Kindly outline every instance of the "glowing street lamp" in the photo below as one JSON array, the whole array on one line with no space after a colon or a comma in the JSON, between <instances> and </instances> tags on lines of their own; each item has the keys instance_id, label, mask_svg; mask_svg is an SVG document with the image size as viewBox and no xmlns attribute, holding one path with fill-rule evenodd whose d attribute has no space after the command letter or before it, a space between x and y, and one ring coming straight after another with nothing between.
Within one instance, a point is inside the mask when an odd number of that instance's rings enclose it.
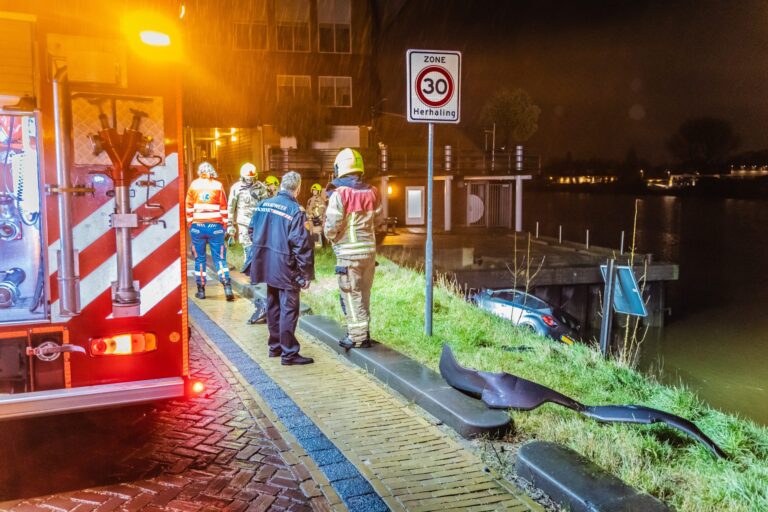
<instances>
[{"instance_id":1,"label":"glowing street lamp","mask_svg":"<svg viewBox=\"0 0 768 512\"><path fill-rule=\"evenodd\" d=\"M167 34L162 32L151 30L144 30L139 33L140 39L144 44L151 46L165 47L170 46L171 42L171 37Z\"/></svg>"}]
</instances>

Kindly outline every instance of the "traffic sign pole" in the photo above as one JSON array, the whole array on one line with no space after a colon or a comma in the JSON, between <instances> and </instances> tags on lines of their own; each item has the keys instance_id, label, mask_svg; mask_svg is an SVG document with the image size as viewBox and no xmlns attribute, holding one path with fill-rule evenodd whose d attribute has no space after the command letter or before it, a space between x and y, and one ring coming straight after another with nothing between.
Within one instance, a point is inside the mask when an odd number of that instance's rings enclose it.
<instances>
[{"instance_id":1,"label":"traffic sign pole","mask_svg":"<svg viewBox=\"0 0 768 512\"><path fill-rule=\"evenodd\" d=\"M433 233L434 123L460 123L461 52L429 50L419 50L411 49L406 52L408 98L406 119L410 122L428 123L427 215L427 235L425 249L425 335L432 336L433 331Z\"/></svg>"},{"instance_id":2,"label":"traffic sign pole","mask_svg":"<svg viewBox=\"0 0 768 512\"><path fill-rule=\"evenodd\" d=\"M427 216L427 230L425 262L426 281L425 322L425 334L432 337L433 292L433 183L434 179L433 158L434 130L434 123L428 123L428 155Z\"/></svg>"}]
</instances>

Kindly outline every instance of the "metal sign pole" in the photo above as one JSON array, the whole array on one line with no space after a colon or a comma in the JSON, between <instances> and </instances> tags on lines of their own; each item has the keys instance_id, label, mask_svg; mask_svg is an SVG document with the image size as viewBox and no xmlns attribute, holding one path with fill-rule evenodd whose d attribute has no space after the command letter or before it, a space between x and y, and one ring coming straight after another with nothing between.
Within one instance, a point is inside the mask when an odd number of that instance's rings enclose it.
<instances>
[{"instance_id":1,"label":"metal sign pole","mask_svg":"<svg viewBox=\"0 0 768 512\"><path fill-rule=\"evenodd\" d=\"M603 297L602 317L600 335L600 346L601 352L604 357L608 357L608 351L612 326L613 312L613 302L615 273L615 260L611 258L608 261L605 280L605 287Z\"/></svg>"},{"instance_id":2,"label":"metal sign pole","mask_svg":"<svg viewBox=\"0 0 768 512\"><path fill-rule=\"evenodd\" d=\"M427 212L427 230L425 262L426 281L425 322L425 334L432 337L433 289L433 171L433 154L434 132L434 123L428 123L428 157Z\"/></svg>"}]
</instances>

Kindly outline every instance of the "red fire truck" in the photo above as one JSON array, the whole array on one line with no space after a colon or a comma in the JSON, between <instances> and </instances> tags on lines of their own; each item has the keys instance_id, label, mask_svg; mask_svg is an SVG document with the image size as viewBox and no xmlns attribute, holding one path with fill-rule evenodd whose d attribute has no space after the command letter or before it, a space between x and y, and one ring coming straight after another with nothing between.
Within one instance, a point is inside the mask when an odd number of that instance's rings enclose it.
<instances>
[{"instance_id":1,"label":"red fire truck","mask_svg":"<svg viewBox=\"0 0 768 512\"><path fill-rule=\"evenodd\" d=\"M185 244L180 102L178 64L180 40L174 31L180 7L164 1L146 2L146 10L131 10L143 2L75 0L28 0L24 2L0 2L0 420L183 397L189 390Z\"/></svg>"}]
</instances>

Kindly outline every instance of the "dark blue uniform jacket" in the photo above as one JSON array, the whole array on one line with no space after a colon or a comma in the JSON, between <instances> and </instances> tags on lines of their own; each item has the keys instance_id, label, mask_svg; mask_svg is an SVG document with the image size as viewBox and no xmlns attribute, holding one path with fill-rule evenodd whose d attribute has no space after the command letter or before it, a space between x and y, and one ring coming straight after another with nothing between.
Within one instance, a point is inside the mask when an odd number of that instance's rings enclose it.
<instances>
[{"instance_id":1,"label":"dark blue uniform jacket","mask_svg":"<svg viewBox=\"0 0 768 512\"><path fill-rule=\"evenodd\" d=\"M281 190L275 197L263 200L257 205L248 230L252 233L252 260L250 266L250 278L252 283L265 283L276 288L287 289L295 289L314 278L314 260L313 249L306 226L306 216L293 196Z\"/></svg>"}]
</instances>

